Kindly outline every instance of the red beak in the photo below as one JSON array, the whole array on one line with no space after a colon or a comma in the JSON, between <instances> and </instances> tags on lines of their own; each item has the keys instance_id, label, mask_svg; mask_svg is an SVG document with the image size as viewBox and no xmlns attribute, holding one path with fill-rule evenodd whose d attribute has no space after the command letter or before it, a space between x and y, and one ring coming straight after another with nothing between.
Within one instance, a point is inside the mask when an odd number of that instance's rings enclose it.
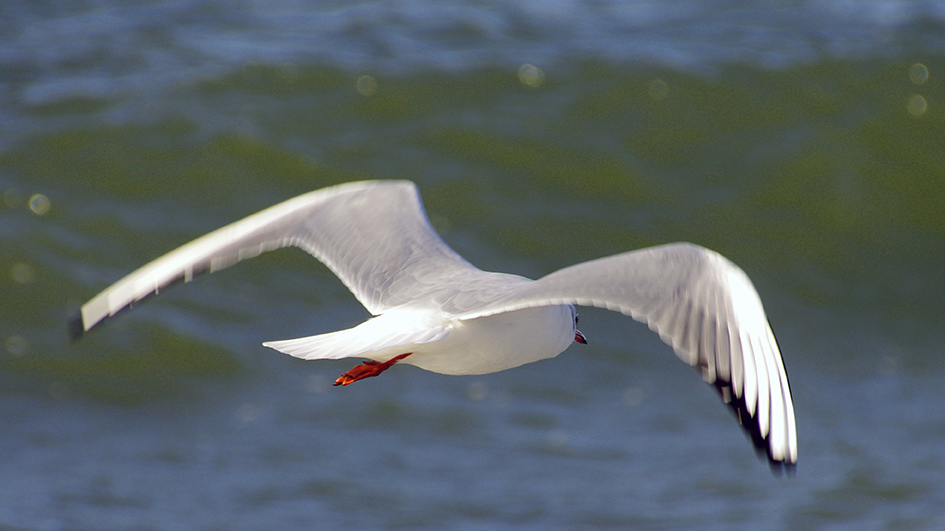
<instances>
[{"instance_id":1,"label":"red beak","mask_svg":"<svg viewBox=\"0 0 945 531\"><path fill-rule=\"evenodd\" d=\"M584 335L579 331L575 330L575 334L574 341L579 343L582 344L587 344L587 341Z\"/></svg>"}]
</instances>

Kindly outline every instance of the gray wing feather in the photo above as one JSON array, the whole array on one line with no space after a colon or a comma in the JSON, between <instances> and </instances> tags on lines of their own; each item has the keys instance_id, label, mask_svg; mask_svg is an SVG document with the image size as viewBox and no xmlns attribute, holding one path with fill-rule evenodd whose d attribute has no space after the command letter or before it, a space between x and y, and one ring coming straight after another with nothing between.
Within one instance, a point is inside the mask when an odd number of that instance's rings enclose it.
<instances>
[{"instance_id":1,"label":"gray wing feather","mask_svg":"<svg viewBox=\"0 0 945 531\"><path fill-rule=\"evenodd\" d=\"M364 306L376 316L387 309L426 299L455 280L484 274L448 247L431 227L423 209L418 191L413 183L401 182L397 185L379 184L372 190L335 198L309 213L289 236L291 244L306 250L323 262L341 279Z\"/></svg>"},{"instance_id":2,"label":"gray wing feather","mask_svg":"<svg viewBox=\"0 0 945 531\"><path fill-rule=\"evenodd\" d=\"M190 282L199 273L217 271L263 252L289 246L301 247L326 264L372 314L380 314L386 309L428 296L436 290L445 277L472 278L481 273L446 245L429 225L416 186L409 181L365 181L325 188L293 198L203 236L149 263L116 282L82 306L79 322L73 324L74 334L80 335L108 317L178 281Z\"/></svg>"}]
</instances>

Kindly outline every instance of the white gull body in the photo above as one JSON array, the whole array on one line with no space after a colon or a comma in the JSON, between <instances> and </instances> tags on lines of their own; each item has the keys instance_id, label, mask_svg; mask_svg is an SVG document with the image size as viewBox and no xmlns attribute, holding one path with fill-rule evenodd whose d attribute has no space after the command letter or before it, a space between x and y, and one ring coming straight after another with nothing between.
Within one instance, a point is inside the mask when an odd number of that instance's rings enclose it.
<instances>
[{"instance_id":1,"label":"white gull body","mask_svg":"<svg viewBox=\"0 0 945 531\"><path fill-rule=\"evenodd\" d=\"M405 181L364 181L335 186L298 196L192 241L127 275L83 305L72 332L79 336L107 318L178 280L189 281L199 273L216 271L266 251L289 246L301 247L327 265L374 317L349 330L263 344L301 359L365 358L384 364L380 371L397 362L444 374L482 374L500 371L559 355L580 335L574 305L587 305L618 311L650 325L684 362L699 369L704 380L715 387L775 471L793 470L798 458L792 397L780 352L755 289L745 273L719 254L694 244L678 243L639 250L574 265L533 281L520 276L480 271L446 245L428 222L415 184Z\"/></svg>"}]
</instances>

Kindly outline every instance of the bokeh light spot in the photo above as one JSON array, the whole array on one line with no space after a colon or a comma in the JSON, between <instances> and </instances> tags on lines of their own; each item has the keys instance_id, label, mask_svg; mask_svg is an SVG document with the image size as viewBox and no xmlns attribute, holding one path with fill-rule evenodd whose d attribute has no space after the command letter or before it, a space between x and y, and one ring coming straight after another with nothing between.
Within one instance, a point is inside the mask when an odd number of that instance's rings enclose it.
<instances>
[{"instance_id":1,"label":"bokeh light spot","mask_svg":"<svg viewBox=\"0 0 945 531\"><path fill-rule=\"evenodd\" d=\"M361 95L370 96L376 93L378 86L374 77L368 75L364 75L359 77L356 83L356 89Z\"/></svg>"},{"instance_id":2,"label":"bokeh light spot","mask_svg":"<svg viewBox=\"0 0 945 531\"><path fill-rule=\"evenodd\" d=\"M14 281L20 284L27 284L33 281L34 275L32 267L27 264L21 262L13 265L11 269L11 276Z\"/></svg>"},{"instance_id":3,"label":"bokeh light spot","mask_svg":"<svg viewBox=\"0 0 945 531\"><path fill-rule=\"evenodd\" d=\"M916 63L910 67L909 72L909 78L911 82L917 85L923 84L928 80L929 74L927 67L921 63Z\"/></svg>"},{"instance_id":4,"label":"bokeh light spot","mask_svg":"<svg viewBox=\"0 0 945 531\"><path fill-rule=\"evenodd\" d=\"M11 354L15 356L21 356L27 353L28 349L28 343L26 339L18 335L9 336L5 343L6 350Z\"/></svg>"},{"instance_id":5,"label":"bokeh light spot","mask_svg":"<svg viewBox=\"0 0 945 531\"><path fill-rule=\"evenodd\" d=\"M916 116L921 116L926 112L927 108L927 103L925 99L920 95L914 95L910 97L907 103L907 110L911 115Z\"/></svg>"},{"instance_id":6,"label":"bokeh light spot","mask_svg":"<svg viewBox=\"0 0 945 531\"><path fill-rule=\"evenodd\" d=\"M29 208L34 214L43 215L49 211L51 204L48 198L42 194L35 194L29 198Z\"/></svg>"},{"instance_id":7,"label":"bokeh light spot","mask_svg":"<svg viewBox=\"0 0 945 531\"><path fill-rule=\"evenodd\" d=\"M668 96L668 86L663 80L657 79L652 81L648 87L648 93L650 97L657 101L660 101L664 99Z\"/></svg>"},{"instance_id":8,"label":"bokeh light spot","mask_svg":"<svg viewBox=\"0 0 945 531\"><path fill-rule=\"evenodd\" d=\"M537 88L543 84L545 75L542 70L536 66L531 64L522 64L518 70L518 77L521 83L532 88Z\"/></svg>"}]
</instances>

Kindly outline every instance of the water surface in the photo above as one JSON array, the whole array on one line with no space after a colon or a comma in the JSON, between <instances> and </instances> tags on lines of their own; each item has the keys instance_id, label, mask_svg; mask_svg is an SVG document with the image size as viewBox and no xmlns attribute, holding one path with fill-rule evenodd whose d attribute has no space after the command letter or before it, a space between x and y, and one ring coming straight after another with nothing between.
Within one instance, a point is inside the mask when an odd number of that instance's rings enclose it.
<instances>
[{"instance_id":1,"label":"water surface","mask_svg":"<svg viewBox=\"0 0 945 531\"><path fill-rule=\"evenodd\" d=\"M391 3L307 2L184 2L4 3L0 38L0 529L496 529L761 529L940 529L945 498L945 421L942 410L945 225L944 3L938 2L435 2ZM743 267L756 283L783 351L796 402L801 458L795 478L773 478L712 391L645 327L611 312L582 308L582 329L591 339L555 359L484 377L446 377L403 366L345 389L329 386L352 362L302 362L261 347L262 342L355 326L368 315L326 268L297 249L271 253L155 297L74 344L67 341L65 323L84 301L135 268L188 240L297 194L347 180L401 178L417 181L432 221L450 245L480 268L537 277L576 262L671 241L691 241L716 249Z\"/></svg>"}]
</instances>

